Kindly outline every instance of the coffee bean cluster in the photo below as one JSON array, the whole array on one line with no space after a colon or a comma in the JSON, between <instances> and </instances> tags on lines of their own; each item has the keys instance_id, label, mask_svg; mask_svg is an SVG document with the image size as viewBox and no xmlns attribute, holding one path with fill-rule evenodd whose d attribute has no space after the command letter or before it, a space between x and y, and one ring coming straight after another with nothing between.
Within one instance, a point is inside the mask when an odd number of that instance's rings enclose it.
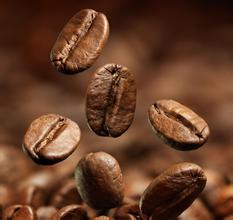
<instances>
[{"instance_id":1,"label":"coffee bean cluster","mask_svg":"<svg viewBox=\"0 0 233 220\"><path fill-rule=\"evenodd\" d=\"M0 219L7 220L21 220L25 219L40 220L50 219L54 220L91 219L106 220L111 219L134 220L139 219L170 220L210 220L215 218L228 220L233 219L233 187L224 176L211 170L204 170L195 164L186 162L175 164L150 181L149 185L145 187L144 192L139 195L135 193L134 197L125 197L126 188L121 168L117 160L110 154L103 152L92 152L80 159L73 174L63 176L59 170L42 171L31 176L24 181L15 190L5 185L0 185ZM98 135L116 138L122 135L130 126L133 120L136 106L136 87L134 74L127 68L118 64L111 63L105 65L94 71L87 90L86 99L86 114L87 122L91 130ZM62 30L51 51L51 61L57 70L65 74L73 74L81 72L92 66L99 56L108 39L109 31L108 20L104 14L90 9L85 9L74 15ZM81 137L80 128L76 123L67 117L56 114L48 114L35 119L28 128L23 139L23 150L35 163L43 165L52 165L68 158L78 147ZM156 135L170 147L184 151L197 149L203 145L207 140L210 132L207 123L198 115L187 107L173 100L158 100L148 108L148 119ZM53 178L55 172L57 177Z\"/></svg>"}]
</instances>

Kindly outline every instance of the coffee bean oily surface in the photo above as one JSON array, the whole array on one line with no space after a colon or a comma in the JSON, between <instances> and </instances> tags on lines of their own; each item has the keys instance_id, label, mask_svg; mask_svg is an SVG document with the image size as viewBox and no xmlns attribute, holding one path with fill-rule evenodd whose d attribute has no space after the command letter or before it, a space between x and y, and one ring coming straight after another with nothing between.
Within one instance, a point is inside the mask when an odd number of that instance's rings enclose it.
<instances>
[{"instance_id":1,"label":"coffee bean oily surface","mask_svg":"<svg viewBox=\"0 0 233 220\"><path fill-rule=\"evenodd\" d=\"M16 205L12 205L14 206L9 206L9 207L5 209L3 216L3 220L37 220L36 214L35 213L31 206Z\"/></svg>"},{"instance_id":2,"label":"coffee bean oily surface","mask_svg":"<svg viewBox=\"0 0 233 220\"><path fill-rule=\"evenodd\" d=\"M195 149L203 145L207 140L210 132L207 123L199 116L190 109L179 103L175 101L171 100L159 100L149 108L149 120L154 130L161 139L166 143L172 147L179 150L190 150Z\"/></svg>"},{"instance_id":3,"label":"coffee bean oily surface","mask_svg":"<svg viewBox=\"0 0 233 220\"><path fill-rule=\"evenodd\" d=\"M118 163L115 158L108 154L103 152L98 152L96 153L90 153L80 160L76 168L75 173L75 178L78 191L83 201L93 208L98 209L107 209L115 207L121 204L124 196L124 187L123 178L120 167Z\"/></svg>"},{"instance_id":4,"label":"coffee bean oily surface","mask_svg":"<svg viewBox=\"0 0 233 220\"><path fill-rule=\"evenodd\" d=\"M180 163L175 165L174 165L157 177L151 183L146 189L143 194L140 200L140 209L142 213L148 216L152 216L152 219L156 219L163 220L177 217L187 208L188 208L201 192L204 188L206 183L206 178L202 169L198 166L194 164L190 163Z\"/></svg>"},{"instance_id":5,"label":"coffee bean oily surface","mask_svg":"<svg viewBox=\"0 0 233 220\"><path fill-rule=\"evenodd\" d=\"M86 105L86 113L88 124L93 131L98 135L103 136L107 136L118 137L126 131L133 121L136 104L136 88L134 76L127 68L117 64L107 64L96 71L93 75L91 81L87 90Z\"/></svg>"},{"instance_id":6,"label":"coffee bean oily surface","mask_svg":"<svg viewBox=\"0 0 233 220\"><path fill-rule=\"evenodd\" d=\"M53 114L47 114L49 115L44 115L34 120L29 127L24 137L23 144L23 148L34 161L39 164L46 165L54 164L63 160L73 153L73 152L77 147L80 141L80 137L81 135L80 130L77 124L69 119L65 117L59 115Z\"/></svg>"},{"instance_id":7,"label":"coffee bean oily surface","mask_svg":"<svg viewBox=\"0 0 233 220\"><path fill-rule=\"evenodd\" d=\"M99 57L100 53L104 46L108 38L109 32L109 25L106 16L102 13L97 12L91 9L85 9L80 11L72 17L69 21L65 26L58 37L51 51L50 57L51 61L58 71L67 74L72 74L80 72L90 67L95 61Z\"/></svg>"}]
</instances>

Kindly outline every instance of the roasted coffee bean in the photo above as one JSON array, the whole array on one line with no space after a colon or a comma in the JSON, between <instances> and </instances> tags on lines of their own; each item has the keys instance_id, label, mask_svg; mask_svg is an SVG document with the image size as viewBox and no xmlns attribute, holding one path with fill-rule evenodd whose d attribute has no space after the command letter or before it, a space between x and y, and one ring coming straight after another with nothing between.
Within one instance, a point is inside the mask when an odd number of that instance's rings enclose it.
<instances>
[{"instance_id":1,"label":"roasted coffee bean","mask_svg":"<svg viewBox=\"0 0 233 220\"><path fill-rule=\"evenodd\" d=\"M52 218L52 220L85 220L87 219L87 215L86 211L82 206L78 205L69 205L67 206L66 206L61 209L56 213L55 214Z\"/></svg>"},{"instance_id":2,"label":"roasted coffee bean","mask_svg":"<svg viewBox=\"0 0 233 220\"><path fill-rule=\"evenodd\" d=\"M36 215L34 211L31 206L17 205L12 205L14 206L9 206L9 207L5 209L3 216L3 220L37 220L37 219Z\"/></svg>"},{"instance_id":3,"label":"roasted coffee bean","mask_svg":"<svg viewBox=\"0 0 233 220\"><path fill-rule=\"evenodd\" d=\"M198 166L194 164L190 163L180 163L175 165L174 165L157 177L151 183L146 189L143 194L140 200L140 209L142 213L154 219L165 220L175 218L181 214L186 208L188 208L201 192L205 186L206 182L206 178L202 169Z\"/></svg>"},{"instance_id":4,"label":"roasted coffee bean","mask_svg":"<svg viewBox=\"0 0 233 220\"><path fill-rule=\"evenodd\" d=\"M124 187L123 178L120 167L118 163L115 158L108 154L103 152L99 152L95 153L90 153L80 160L76 168L75 173L75 178L78 191L83 201L87 203L90 206L96 209L107 209L115 207L121 204L124 196Z\"/></svg>"},{"instance_id":5,"label":"roasted coffee bean","mask_svg":"<svg viewBox=\"0 0 233 220\"><path fill-rule=\"evenodd\" d=\"M114 64L107 64L96 71L93 75L91 81L87 90L86 107L86 114L88 123L91 129L97 134L101 136L107 136L118 137L126 131L133 121L136 103L136 88L135 83L134 76L127 68L120 65Z\"/></svg>"},{"instance_id":6,"label":"roasted coffee bean","mask_svg":"<svg viewBox=\"0 0 233 220\"><path fill-rule=\"evenodd\" d=\"M196 199L189 208L184 211L179 217L178 220L211 220L215 219L213 217L205 206L201 201L202 200Z\"/></svg>"},{"instance_id":7,"label":"roasted coffee bean","mask_svg":"<svg viewBox=\"0 0 233 220\"><path fill-rule=\"evenodd\" d=\"M113 218L106 216L100 216L93 218L93 220L112 220Z\"/></svg>"},{"instance_id":8,"label":"roasted coffee bean","mask_svg":"<svg viewBox=\"0 0 233 220\"><path fill-rule=\"evenodd\" d=\"M218 192L216 196L216 200L214 208L215 208L215 213L216 211L217 216L222 217L226 217L230 215L233 215L233 185L231 184L226 186L225 186L221 188Z\"/></svg>"},{"instance_id":9,"label":"roasted coffee bean","mask_svg":"<svg viewBox=\"0 0 233 220\"><path fill-rule=\"evenodd\" d=\"M73 180L75 179L70 179L66 181L53 193L53 195L50 204L56 207L57 208L61 208L70 204L81 204L82 202L82 200L77 190L75 181Z\"/></svg>"},{"instance_id":10,"label":"roasted coffee bean","mask_svg":"<svg viewBox=\"0 0 233 220\"><path fill-rule=\"evenodd\" d=\"M136 220L138 219L134 216L130 214L121 214L123 215L119 215L114 218L116 220Z\"/></svg>"},{"instance_id":11,"label":"roasted coffee bean","mask_svg":"<svg viewBox=\"0 0 233 220\"><path fill-rule=\"evenodd\" d=\"M108 38L109 32L109 25L106 16L102 13L100 13L90 9L84 9L79 12L73 16L65 26L58 37L51 51L50 57L51 61L58 71L67 74L72 74L80 72L88 68L95 62L104 46Z\"/></svg>"},{"instance_id":12,"label":"roasted coffee bean","mask_svg":"<svg viewBox=\"0 0 233 220\"><path fill-rule=\"evenodd\" d=\"M54 216L57 211L57 209L55 207L51 206L41 206L43 207L39 207L36 211L37 216L38 220L49 220Z\"/></svg>"},{"instance_id":13,"label":"roasted coffee bean","mask_svg":"<svg viewBox=\"0 0 233 220\"><path fill-rule=\"evenodd\" d=\"M175 101L171 100L159 100L149 108L148 116L149 114L149 120L154 130L161 139L166 143L172 147L179 150L191 150L196 149L203 145L207 141L209 134L209 128L206 122L199 116L190 109L179 103Z\"/></svg>"},{"instance_id":14,"label":"roasted coffee bean","mask_svg":"<svg viewBox=\"0 0 233 220\"><path fill-rule=\"evenodd\" d=\"M34 185L30 185L23 188L19 191L19 203L23 205L28 205L34 207L32 208L37 208L41 206L45 205L46 199L46 194L45 190L44 190L38 186Z\"/></svg>"},{"instance_id":15,"label":"roasted coffee bean","mask_svg":"<svg viewBox=\"0 0 233 220\"><path fill-rule=\"evenodd\" d=\"M23 144L23 148L36 163L44 165L49 165L54 164L63 160L70 156L77 147L79 143L80 139L80 130L77 124L69 119L65 117L59 115L53 114L47 114L49 115L44 115L34 120L29 127L24 137Z\"/></svg>"}]
</instances>

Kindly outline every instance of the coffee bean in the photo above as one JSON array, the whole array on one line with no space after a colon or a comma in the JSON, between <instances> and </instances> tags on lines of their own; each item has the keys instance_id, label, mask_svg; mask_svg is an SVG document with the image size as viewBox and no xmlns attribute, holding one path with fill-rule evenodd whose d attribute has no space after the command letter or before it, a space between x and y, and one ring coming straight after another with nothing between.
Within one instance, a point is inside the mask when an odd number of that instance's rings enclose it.
<instances>
[{"instance_id":1,"label":"coffee bean","mask_svg":"<svg viewBox=\"0 0 233 220\"><path fill-rule=\"evenodd\" d=\"M54 164L63 160L67 158L77 147L79 143L80 139L80 130L77 124L69 119L65 117L59 115L53 114L47 114L49 115L44 115L34 120L29 127L24 137L23 144L23 148L36 163L44 165L49 165Z\"/></svg>"},{"instance_id":2,"label":"coffee bean","mask_svg":"<svg viewBox=\"0 0 233 220\"><path fill-rule=\"evenodd\" d=\"M179 103L175 101L171 100L161 100L152 105L149 109L149 120L154 130L161 139L166 143L172 147L179 150L191 150L196 149L203 145L207 141L209 134L209 128L206 122L199 116L190 109Z\"/></svg>"},{"instance_id":3,"label":"coffee bean","mask_svg":"<svg viewBox=\"0 0 233 220\"><path fill-rule=\"evenodd\" d=\"M115 158L108 154L103 152L98 152L96 153L90 153L80 160L76 168L75 173L75 178L78 191L83 201L87 203L90 206L96 209L107 209L112 208L118 206L122 202L124 194L124 187L123 178L120 167L118 163Z\"/></svg>"},{"instance_id":4,"label":"coffee bean","mask_svg":"<svg viewBox=\"0 0 233 220\"><path fill-rule=\"evenodd\" d=\"M35 213L31 206L16 205L12 205L14 206L9 206L9 207L5 209L3 216L3 220L36 220L37 218Z\"/></svg>"},{"instance_id":5,"label":"coffee bean","mask_svg":"<svg viewBox=\"0 0 233 220\"><path fill-rule=\"evenodd\" d=\"M146 189L143 194L140 200L140 209L142 213L154 219L164 220L166 219L175 218L181 214L186 208L188 208L201 192L205 186L206 182L206 178L202 169L198 166L194 164L190 163L181 163L174 165L157 177L151 183Z\"/></svg>"},{"instance_id":6,"label":"coffee bean","mask_svg":"<svg viewBox=\"0 0 233 220\"><path fill-rule=\"evenodd\" d=\"M34 207L32 208L37 208L41 206L45 205L46 199L46 193L43 189L35 185L31 185L26 187L25 187L20 190L19 194L19 198L20 204L24 205L28 205Z\"/></svg>"},{"instance_id":7,"label":"coffee bean","mask_svg":"<svg viewBox=\"0 0 233 220\"><path fill-rule=\"evenodd\" d=\"M62 30L51 51L50 57L51 61L58 71L67 74L72 74L80 72L88 68L95 62L104 46L108 38L109 32L109 25L106 16L102 13L89 9L85 9L80 11L72 17Z\"/></svg>"},{"instance_id":8,"label":"coffee bean","mask_svg":"<svg viewBox=\"0 0 233 220\"><path fill-rule=\"evenodd\" d=\"M99 216L92 219L96 220L112 220L113 218L106 216Z\"/></svg>"},{"instance_id":9,"label":"coffee bean","mask_svg":"<svg viewBox=\"0 0 233 220\"><path fill-rule=\"evenodd\" d=\"M211 220L215 219L213 217L205 206L201 201L202 200L196 199L189 208L184 211L179 217L178 220Z\"/></svg>"},{"instance_id":10,"label":"coffee bean","mask_svg":"<svg viewBox=\"0 0 233 220\"><path fill-rule=\"evenodd\" d=\"M52 220L86 220L87 218L87 214L85 210L82 206L78 205L69 205L67 206L66 206L61 209L56 213L55 214L52 218Z\"/></svg>"},{"instance_id":11,"label":"coffee bean","mask_svg":"<svg viewBox=\"0 0 233 220\"><path fill-rule=\"evenodd\" d=\"M55 214L57 211L57 209L55 207L51 206L41 206L43 207L39 207L36 211L37 216L38 220L48 220L52 218Z\"/></svg>"},{"instance_id":12,"label":"coffee bean","mask_svg":"<svg viewBox=\"0 0 233 220\"><path fill-rule=\"evenodd\" d=\"M77 190L75 181L72 179L70 179L66 181L53 193L50 204L56 207L57 208L61 208L67 205L72 204L81 204L82 202L82 200Z\"/></svg>"},{"instance_id":13,"label":"coffee bean","mask_svg":"<svg viewBox=\"0 0 233 220\"><path fill-rule=\"evenodd\" d=\"M107 136L118 137L126 131L133 121L136 104L136 88L135 83L134 76L127 68L120 65L114 64L107 64L96 71L93 75L90 83L87 90L86 107L86 114L88 123L91 129L97 134L101 136Z\"/></svg>"}]
</instances>

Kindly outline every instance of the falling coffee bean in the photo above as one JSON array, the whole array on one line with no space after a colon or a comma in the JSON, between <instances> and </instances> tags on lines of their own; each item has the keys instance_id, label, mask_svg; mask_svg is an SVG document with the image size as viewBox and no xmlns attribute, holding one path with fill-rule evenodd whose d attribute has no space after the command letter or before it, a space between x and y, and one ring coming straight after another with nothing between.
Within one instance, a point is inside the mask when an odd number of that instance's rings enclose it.
<instances>
[{"instance_id":1,"label":"falling coffee bean","mask_svg":"<svg viewBox=\"0 0 233 220\"><path fill-rule=\"evenodd\" d=\"M59 115L53 114L47 114L49 115L44 115L38 118L32 122L27 131L24 137L23 144L23 148L36 163L46 165L54 164L63 160L73 153L73 152L77 147L79 143L80 139L80 130L77 124L69 119L65 117Z\"/></svg>"},{"instance_id":2,"label":"falling coffee bean","mask_svg":"<svg viewBox=\"0 0 233 220\"><path fill-rule=\"evenodd\" d=\"M52 218L52 220L87 220L87 215L86 211L82 206L78 205L69 205L64 207L58 211L54 215Z\"/></svg>"},{"instance_id":3,"label":"falling coffee bean","mask_svg":"<svg viewBox=\"0 0 233 220\"><path fill-rule=\"evenodd\" d=\"M188 208L201 192L204 188L206 183L206 178L204 173L202 169L198 166L194 164L190 163L181 163L172 166L152 181L150 185L145 190L140 200L140 209L143 214L149 217L152 216L152 219L159 220L165 220L178 217L186 208Z\"/></svg>"},{"instance_id":4,"label":"falling coffee bean","mask_svg":"<svg viewBox=\"0 0 233 220\"><path fill-rule=\"evenodd\" d=\"M93 208L98 209L107 209L115 207L121 204L124 196L124 189L123 178L120 167L118 163L115 158L108 154L103 152L98 152L96 153L90 153L80 160L76 168L75 173L75 178L78 191L83 201Z\"/></svg>"},{"instance_id":5,"label":"falling coffee bean","mask_svg":"<svg viewBox=\"0 0 233 220\"><path fill-rule=\"evenodd\" d=\"M149 108L149 120L154 130L161 139L166 143L172 147L179 150L189 150L196 149L203 145L207 140L210 132L207 123L199 116L190 109L179 103L175 101L171 100L159 100Z\"/></svg>"},{"instance_id":6,"label":"falling coffee bean","mask_svg":"<svg viewBox=\"0 0 233 220\"><path fill-rule=\"evenodd\" d=\"M91 81L87 90L86 107L86 114L88 123L91 129L97 134L101 136L107 136L118 137L126 131L133 121L136 104L136 88L135 83L134 76L127 68L120 65L114 64L107 64L96 71L93 75Z\"/></svg>"},{"instance_id":7,"label":"falling coffee bean","mask_svg":"<svg viewBox=\"0 0 233 220\"><path fill-rule=\"evenodd\" d=\"M50 57L51 61L58 71L67 74L72 74L77 73L83 71L91 66L95 62L104 46L108 38L109 32L109 25L106 16L102 13L89 9L85 9L80 11L72 17L69 21L65 26L58 37L51 51Z\"/></svg>"}]
</instances>

